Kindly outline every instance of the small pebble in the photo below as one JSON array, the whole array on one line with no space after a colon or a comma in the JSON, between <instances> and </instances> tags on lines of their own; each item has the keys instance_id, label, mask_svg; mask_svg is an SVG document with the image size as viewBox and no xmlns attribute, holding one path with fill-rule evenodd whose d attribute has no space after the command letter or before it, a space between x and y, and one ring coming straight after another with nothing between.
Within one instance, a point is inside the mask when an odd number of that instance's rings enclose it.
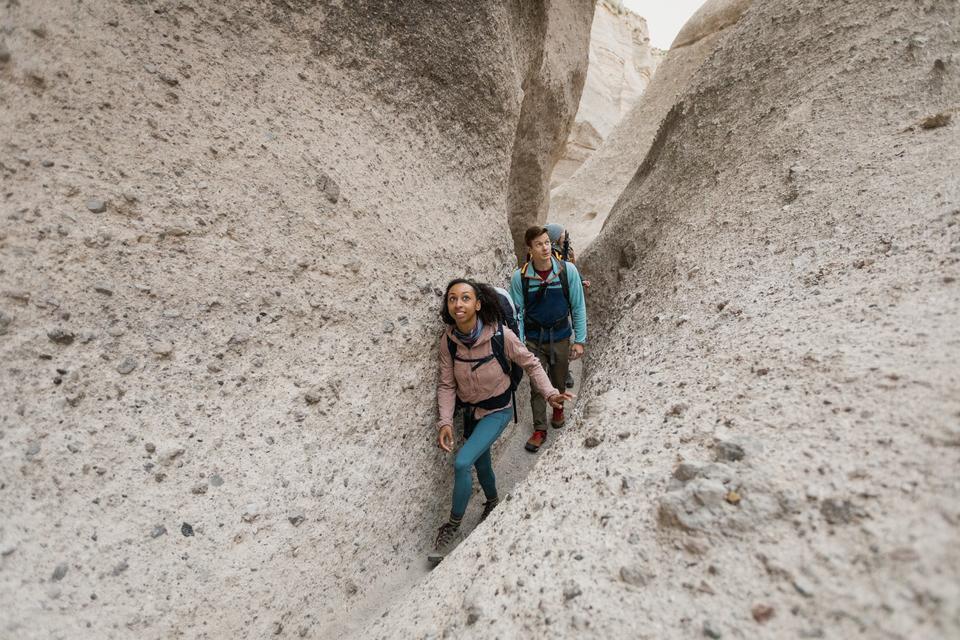
<instances>
[{"instance_id":1,"label":"small pebble","mask_svg":"<svg viewBox=\"0 0 960 640\"><path fill-rule=\"evenodd\" d=\"M770 606L762 603L754 606L751 610L752 617L759 623L764 623L769 620L774 616L775 610Z\"/></svg>"},{"instance_id":2,"label":"small pebble","mask_svg":"<svg viewBox=\"0 0 960 640\"><path fill-rule=\"evenodd\" d=\"M137 365L137 361L129 356L123 360L116 368L117 372L123 375L127 375L136 369Z\"/></svg>"},{"instance_id":3,"label":"small pebble","mask_svg":"<svg viewBox=\"0 0 960 640\"><path fill-rule=\"evenodd\" d=\"M151 532L150 536L155 539L167 533L167 530L165 526L161 524L154 526Z\"/></svg>"},{"instance_id":4,"label":"small pebble","mask_svg":"<svg viewBox=\"0 0 960 640\"><path fill-rule=\"evenodd\" d=\"M705 621L703 625L703 635L707 637L715 640L719 640L722 636L721 632L714 627L710 621Z\"/></svg>"},{"instance_id":5,"label":"small pebble","mask_svg":"<svg viewBox=\"0 0 960 640\"><path fill-rule=\"evenodd\" d=\"M56 582L62 580L68 572L68 565L65 563L60 563L55 569L51 577L51 580Z\"/></svg>"},{"instance_id":6,"label":"small pebble","mask_svg":"<svg viewBox=\"0 0 960 640\"><path fill-rule=\"evenodd\" d=\"M169 356L172 352L174 347L171 342L160 342L153 345L152 352L157 355L163 357Z\"/></svg>"},{"instance_id":7,"label":"small pebble","mask_svg":"<svg viewBox=\"0 0 960 640\"><path fill-rule=\"evenodd\" d=\"M103 200L92 198L87 200L86 205L89 211L96 213L103 213L106 209L106 204Z\"/></svg>"},{"instance_id":8,"label":"small pebble","mask_svg":"<svg viewBox=\"0 0 960 640\"><path fill-rule=\"evenodd\" d=\"M194 534L193 526L188 523L184 522L181 527L181 532L183 536L188 537L195 535Z\"/></svg>"},{"instance_id":9,"label":"small pebble","mask_svg":"<svg viewBox=\"0 0 960 640\"><path fill-rule=\"evenodd\" d=\"M58 327L47 332L48 338L54 343L62 345L69 345L75 340L75 334L72 332Z\"/></svg>"},{"instance_id":10,"label":"small pebble","mask_svg":"<svg viewBox=\"0 0 960 640\"><path fill-rule=\"evenodd\" d=\"M305 521L305 517L301 514L296 514L296 515L288 517L288 521L295 527L297 527Z\"/></svg>"}]
</instances>

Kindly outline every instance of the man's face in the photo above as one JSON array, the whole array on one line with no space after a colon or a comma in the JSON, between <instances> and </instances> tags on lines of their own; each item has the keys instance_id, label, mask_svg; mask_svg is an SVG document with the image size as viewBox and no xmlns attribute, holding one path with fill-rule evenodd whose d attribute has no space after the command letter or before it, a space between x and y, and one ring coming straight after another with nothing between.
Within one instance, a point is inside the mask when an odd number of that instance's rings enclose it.
<instances>
[{"instance_id":1,"label":"man's face","mask_svg":"<svg viewBox=\"0 0 960 640\"><path fill-rule=\"evenodd\" d=\"M546 232L532 240L529 246L531 256L539 262L549 261L552 248L550 238Z\"/></svg>"}]
</instances>

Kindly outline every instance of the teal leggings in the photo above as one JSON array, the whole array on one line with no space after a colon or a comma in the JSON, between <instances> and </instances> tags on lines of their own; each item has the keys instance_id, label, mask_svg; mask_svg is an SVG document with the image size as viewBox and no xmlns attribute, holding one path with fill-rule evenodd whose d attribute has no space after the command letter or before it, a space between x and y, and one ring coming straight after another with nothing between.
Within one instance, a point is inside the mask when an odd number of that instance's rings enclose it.
<instances>
[{"instance_id":1,"label":"teal leggings","mask_svg":"<svg viewBox=\"0 0 960 640\"><path fill-rule=\"evenodd\" d=\"M454 469L455 477L451 515L457 519L463 518L472 490L471 466L476 468L478 480L488 500L497 497L496 481L493 469L490 448L500 435L512 417L512 408L508 407L489 414L480 419L470 433L465 431L466 441L454 458Z\"/></svg>"}]
</instances>

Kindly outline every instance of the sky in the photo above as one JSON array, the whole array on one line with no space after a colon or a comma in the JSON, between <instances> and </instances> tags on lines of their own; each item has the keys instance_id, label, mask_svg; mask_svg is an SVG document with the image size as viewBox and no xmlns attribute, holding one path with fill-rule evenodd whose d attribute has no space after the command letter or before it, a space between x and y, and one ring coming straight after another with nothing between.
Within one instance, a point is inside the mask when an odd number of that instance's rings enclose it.
<instances>
[{"instance_id":1,"label":"sky","mask_svg":"<svg viewBox=\"0 0 960 640\"><path fill-rule=\"evenodd\" d=\"M705 0L623 0L623 5L646 19L648 26L652 46L662 49L669 49L674 38L686 21L703 4Z\"/></svg>"}]
</instances>

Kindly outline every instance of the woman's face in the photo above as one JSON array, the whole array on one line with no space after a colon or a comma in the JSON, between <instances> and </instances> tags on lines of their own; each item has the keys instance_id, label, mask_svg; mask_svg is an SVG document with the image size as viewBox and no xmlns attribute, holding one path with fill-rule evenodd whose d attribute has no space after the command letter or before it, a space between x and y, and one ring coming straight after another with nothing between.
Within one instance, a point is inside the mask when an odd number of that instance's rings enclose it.
<instances>
[{"instance_id":1,"label":"woman's face","mask_svg":"<svg viewBox=\"0 0 960 640\"><path fill-rule=\"evenodd\" d=\"M447 308L450 315L459 327L473 327L477 312L480 308L480 303L477 299L476 293L472 287L465 283L458 283L451 287L447 293Z\"/></svg>"}]
</instances>

